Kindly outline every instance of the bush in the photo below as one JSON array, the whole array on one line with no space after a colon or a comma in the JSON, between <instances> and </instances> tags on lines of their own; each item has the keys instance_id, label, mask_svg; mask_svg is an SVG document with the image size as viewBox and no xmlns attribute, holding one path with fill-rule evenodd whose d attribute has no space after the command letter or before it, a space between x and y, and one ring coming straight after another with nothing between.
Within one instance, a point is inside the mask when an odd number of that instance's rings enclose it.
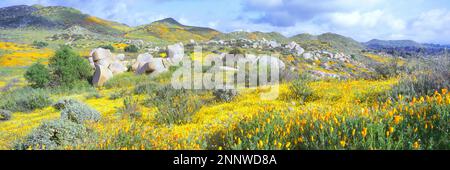
<instances>
[{"instance_id":1,"label":"bush","mask_svg":"<svg viewBox=\"0 0 450 170\"><path fill-rule=\"evenodd\" d=\"M300 75L298 79L294 80L291 84L289 88L292 93L294 99L300 100L301 102L305 102L311 99L313 93L312 89L308 86L308 84L311 80L310 79L307 75Z\"/></svg>"},{"instance_id":2,"label":"bush","mask_svg":"<svg viewBox=\"0 0 450 170\"><path fill-rule=\"evenodd\" d=\"M75 100L60 100L62 101L58 101L54 106L56 106L54 107L61 110L61 119L64 120L68 120L77 123L81 124L87 121L94 121L96 122L100 120L101 116L99 112L86 105L85 104Z\"/></svg>"},{"instance_id":3,"label":"bush","mask_svg":"<svg viewBox=\"0 0 450 170\"><path fill-rule=\"evenodd\" d=\"M55 85L69 86L72 87L71 85L79 81L87 81L92 75L92 69L89 64L88 61L82 58L69 47L64 46L56 52L54 57L50 58L49 63L49 67L53 77L53 81L52 82L56 83Z\"/></svg>"},{"instance_id":4,"label":"bush","mask_svg":"<svg viewBox=\"0 0 450 170\"><path fill-rule=\"evenodd\" d=\"M109 98L111 100L115 100L123 97L127 95L127 91L125 90L120 90L120 91L112 93Z\"/></svg>"},{"instance_id":5,"label":"bush","mask_svg":"<svg viewBox=\"0 0 450 170\"><path fill-rule=\"evenodd\" d=\"M401 79L399 83L394 86L391 91L391 97L395 98L401 95L408 97L417 97L421 96L432 95L435 91L439 91L445 88L450 89L450 63L449 59L444 58L444 59L441 58L440 60L430 63L429 66L420 70L416 70L416 72Z\"/></svg>"},{"instance_id":6,"label":"bush","mask_svg":"<svg viewBox=\"0 0 450 170\"><path fill-rule=\"evenodd\" d=\"M36 63L27 69L27 70L24 77L25 77L26 80L32 84L32 87L37 88L43 88L48 86L50 82L50 78L51 78L49 70L43 65L39 63Z\"/></svg>"},{"instance_id":7,"label":"bush","mask_svg":"<svg viewBox=\"0 0 450 170\"><path fill-rule=\"evenodd\" d=\"M110 45L105 45L99 46L99 48L108 49L112 52L116 51L115 50L115 49L112 45L108 44Z\"/></svg>"},{"instance_id":8,"label":"bush","mask_svg":"<svg viewBox=\"0 0 450 170\"><path fill-rule=\"evenodd\" d=\"M3 95L1 96L2 100L0 100L0 109L11 110L9 111L16 112L26 112L31 111L49 106L52 102L49 95L48 96L48 91L42 89L22 88L24 89L19 89Z\"/></svg>"},{"instance_id":9,"label":"bush","mask_svg":"<svg viewBox=\"0 0 450 170\"><path fill-rule=\"evenodd\" d=\"M135 53L139 51L139 48L137 46L133 45L128 45L130 46L125 47L124 51L126 52Z\"/></svg>"},{"instance_id":10,"label":"bush","mask_svg":"<svg viewBox=\"0 0 450 170\"><path fill-rule=\"evenodd\" d=\"M87 99L95 99L93 98L97 99L102 98L102 95L97 91L92 91L94 92L90 92L84 97Z\"/></svg>"},{"instance_id":11,"label":"bush","mask_svg":"<svg viewBox=\"0 0 450 170\"><path fill-rule=\"evenodd\" d=\"M134 100L132 96L125 98L123 102L124 106L124 107L119 109L118 113L125 117L134 118L141 118L142 116L141 111L140 113L139 102L138 100Z\"/></svg>"},{"instance_id":12,"label":"bush","mask_svg":"<svg viewBox=\"0 0 450 170\"><path fill-rule=\"evenodd\" d=\"M137 94L153 94L160 86L159 84L152 82L148 83L139 85L136 87L135 86L134 93Z\"/></svg>"},{"instance_id":13,"label":"bush","mask_svg":"<svg viewBox=\"0 0 450 170\"><path fill-rule=\"evenodd\" d=\"M394 59L396 60L392 60L390 63L384 64L378 64L380 63L375 64L372 66L378 77L379 78L385 79L397 76L398 75L403 71L405 70L405 68L401 66L399 66L398 61L398 59Z\"/></svg>"},{"instance_id":14,"label":"bush","mask_svg":"<svg viewBox=\"0 0 450 170\"><path fill-rule=\"evenodd\" d=\"M156 121L161 124L181 124L189 122L192 115L200 108L203 102L195 97L199 96L192 92L185 89L174 89L168 85L158 89L155 94L155 97L149 98L144 103L150 107L158 107L158 112L155 116Z\"/></svg>"},{"instance_id":15,"label":"bush","mask_svg":"<svg viewBox=\"0 0 450 170\"><path fill-rule=\"evenodd\" d=\"M43 150L64 149L64 147L75 146L86 141L92 135L87 128L80 124L75 123L70 121L62 120L55 120L42 123L39 127L34 130L26 137L24 141L20 141L15 145L15 149L21 150L30 149L39 150Z\"/></svg>"},{"instance_id":16,"label":"bush","mask_svg":"<svg viewBox=\"0 0 450 170\"><path fill-rule=\"evenodd\" d=\"M40 49L43 48L47 47L49 44L46 42L38 41L34 41L33 44L33 46Z\"/></svg>"},{"instance_id":17,"label":"bush","mask_svg":"<svg viewBox=\"0 0 450 170\"><path fill-rule=\"evenodd\" d=\"M10 111L6 110L1 110L0 108L0 121L7 121L11 119L11 117L12 113Z\"/></svg>"},{"instance_id":18,"label":"bush","mask_svg":"<svg viewBox=\"0 0 450 170\"><path fill-rule=\"evenodd\" d=\"M233 98L237 96L238 94L237 90L233 89L218 89L213 91L213 95L215 96L216 100L221 101L229 102L233 100Z\"/></svg>"}]
</instances>

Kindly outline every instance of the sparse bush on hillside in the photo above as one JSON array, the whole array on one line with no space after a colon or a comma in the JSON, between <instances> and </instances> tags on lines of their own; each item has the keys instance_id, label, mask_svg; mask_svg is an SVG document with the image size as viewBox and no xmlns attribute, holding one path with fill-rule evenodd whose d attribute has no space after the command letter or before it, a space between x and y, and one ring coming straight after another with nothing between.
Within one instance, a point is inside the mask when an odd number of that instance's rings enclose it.
<instances>
[{"instance_id":1,"label":"sparse bush on hillside","mask_svg":"<svg viewBox=\"0 0 450 170\"><path fill-rule=\"evenodd\" d=\"M55 120L42 123L39 127L34 130L22 141L18 141L16 145L15 144L15 149L20 150L32 149L35 150L43 150L64 149L64 147L75 146L88 140L92 135L87 128L80 124L65 120Z\"/></svg>"},{"instance_id":2,"label":"sparse bush on hillside","mask_svg":"<svg viewBox=\"0 0 450 170\"><path fill-rule=\"evenodd\" d=\"M440 60L430 63L428 67L416 71L416 72L401 79L399 83L392 88L391 93L391 97L396 98L401 95L408 97L415 97L433 94L435 92L445 88L450 89L450 62L448 58Z\"/></svg>"},{"instance_id":3,"label":"sparse bush on hillside","mask_svg":"<svg viewBox=\"0 0 450 170\"><path fill-rule=\"evenodd\" d=\"M137 46L133 45L128 45L130 46L125 47L124 51L126 52L135 53L139 51L139 48Z\"/></svg>"},{"instance_id":4,"label":"sparse bush on hillside","mask_svg":"<svg viewBox=\"0 0 450 170\"><path fill-rule=\"evenodd\" d=\"M220 101L229 102L233 100L238 94L238 91L234 89L218 89L213 91L213 95L215 96L216 100Z\"/></svg>"},{"instance_id":5,"label":"sparse bush on hillside","mask_svg":"<svg viewBox=\"0 0 450 170\"><path fill-rule=\"evenodd\" d=\"M293 96L292 97L297 100L300 100L300 102L305 102L312 98L313 93L312 89L308 86L308 84L311 80L311 79L308 75L304 74L301 74L298 79L294 80L291 84L289 88L291 91Z\"/></svg>"},{"instance_id":6,"label":"sparse bush on hillside","mask_svg":"<svg viewBox=\"0 0 450 170\"><path fill-rule=\"evenodd\" d=\"M34 41L32 45L37 48L39 49L47 47L49 44L46 42L38 41Z\"/></svg>"},{"instance_id":7,"label":"sparse bush on hillside","mask_svg":"<svg viewBox=\"0 0 450 170\"><path fill-rule=\"evenodd\" d=\"M36 63L34 64L28 68L24 76L27 81L32 84L31 86L35 88L43 88L48 86L49 85L51 76L49 71L45 66L45 65L38 63Z\"/></svg>"},{"instance_id":8,"label":"sparse bush on hillside","mask_svg":"<svg viewBox=\"0 0 450 170\"><path fill-rule=\"evenodd\" d=\"M127 87L134 86L137 84L148 82L150 79L150 77L146 75L134 75L134 73L128 72L129 73L124 73L113 77L113 78L109 80L105 83L104 87L108 89L119 88L123 88Z\"/></svg>"},{"instance_id":9,"label":"sparse bush on hillside","mask_svg":"<svg viewBox=\"0 0 450 170\"><path fill-rule=\"evenodd\" d=\"M129 94L127 92L126 90L121 90L116 92L115 92L110 95L109 98L111 100L115 100L123 97Z\"/></svg>"},{"instance_id":10,"label":"sparse bush on hillside","mask_svg":"<svg viewBox=\"0 0 450 170\"><path fill-rule=\"evenodd\" d=\"M393 60L390 62L385 64L381 63L374 64L372 67L378 76L378 78L385 79L397 76L401 73L404 72L405 68L401 66L399 66L398 61L399 60Z\"/></svg>"},{"instance_id":11,"label":"sparse bush on hillside","mask_svg":"<svg viewBox=\"0 0 450 170\"><path fill-rule=\"evenodd\" d=\"M68 120L77 123L81 124L87 121L94 121L96 122L100 120L101 116L99 112L86 105L85 104L75 100L62 100L57 102L57 104L55 104L55 108L61 109L61 119L64 120Z\"/></svg>"},{"instance_id":12,"label":"sparse bush on hillside","mask_svg":"<svg viewBox=\"0 0 450 170\"><path fill-rule=\"evenodd\" d=\"M133 98L131 95L130 97L126 97L123 102L124 106L118 110L118 113L125 117L127 117L135 119L143 117L142 116L142 112L141 114L139 106L139 102L137 99L133 99Z\"/></svg>"},{"instance_id":13,"label":"sparse bush on hillside","mask_svg":"<svg viewBox=\"0 0 450 170\"><path fill-rule=\"evenodd\" d=\"M154 97L150 98L145 101L145 104L150 107L158 107L158 112L155 116L156 121L161 124L181 124L186 123L190 121L192 115L201 107L202 101L196 98L198 96L191 91L184 89L174 89L169 85L162 87L157 90Z\"/></svg>"},{"instance_id":14,"label":"sparse bush on hillside","mask_svg":"<svg viewBox=\"0 0 450 170\"><path fill-rule=\"evenodd\" d=\"M4 110L0 109L0 122L3 121L7 121L11 119L12 112L8 111L9 110Z\"/></svg>"},{"instance_id":15,"label":"sparse bush on hillside","mask_svg":"<svg viewBox=\"0 0 450 170\"><path fill-rule=\"evenodd\" d=\"M136 94L151 94L155 92L159 87L160 89L160 85L156 83L152 82L144 84L142 84L135 87L134 92Z\"/></svg>"},{"instance_id":16,"label":"sparse bush on hillside","mask_svg":"<svg viewBox=\"0 0 450 170\"><path fill-rule=\"evenodd\" d=\"M112 52L116 51L115 50L115 49L110 43L109 45L105 45L99 46L99 48L108 49Z\"/></svg>"},{"instance_id":17,"label":"sparse bush on hillside","mask_svg":"<svg viewBox=\"0 0 450 170\"><path fill-rule=\"evenodd\" d=\"M32 111L36 109L43 108L49 106L52 102L48 94L50 93L46 90L42 89L22 88L24 89L19 89L12 91L12 92L1 95L2 100L0 100L0 109L11 110L9 111L16 112L27 112Z\"/></svg>"},{"instance_id":18,"label":"sparse bush on hillside","mask_svg":"<svg viewBox=\"0 0 450 170\"><path fill-rule=\"evenodd\" d=\"M89 64L88 61L82 58L69 47L64 46L55 53L54 57L49 59L49 67L52 74L52 82L55 85L70 86L78 81L87 81L92 75L92 69Z\"/></svg>"},{"instance_id":19,"label":"sparse bush on hillside","mask_svg":"<svg viewBox=\"0 0 450 170\"><path fill-rule=\"evenodd\" d=\"M85 98L88 99L98 99L102 97L102 96L98 91L94 91L92 92L88 92L90 93L86 94Z\"/></svg>"}]
</instances>

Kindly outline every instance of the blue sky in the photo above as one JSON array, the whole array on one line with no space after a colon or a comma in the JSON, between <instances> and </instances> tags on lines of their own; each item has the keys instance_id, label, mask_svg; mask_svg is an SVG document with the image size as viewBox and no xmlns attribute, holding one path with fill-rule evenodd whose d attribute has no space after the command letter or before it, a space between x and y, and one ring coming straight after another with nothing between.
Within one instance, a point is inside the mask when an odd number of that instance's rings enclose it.
<instances>
[{"instance_id":1,"label":"blue sky","mask_svg":"<svg viewBox=\"0 0 450 170\"><path fill-rule=\"evenodd\" d=\"M381 39L410 39L421 42L440 43L450 44L450 2L445 0L312 0L1 0L0 7L23 4L39 4L47 6L54 5L70 6L79 9L85 13L103 18L120 22L133 26L150 23L150 22L168 17L173 17L185 25L207 26L224 32L239 31L262 31L266 32L277 31L287 36L291 36L300 33L318 34L328 32L332 32L351 37L359 41L367 41L374 38Z\"/></svg>"}]
</instances>

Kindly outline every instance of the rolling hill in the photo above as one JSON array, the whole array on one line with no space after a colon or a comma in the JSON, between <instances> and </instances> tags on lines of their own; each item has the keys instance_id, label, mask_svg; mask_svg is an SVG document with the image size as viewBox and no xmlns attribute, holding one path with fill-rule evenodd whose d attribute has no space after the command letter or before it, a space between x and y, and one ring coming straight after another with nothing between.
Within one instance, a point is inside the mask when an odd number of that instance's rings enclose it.
<instances>
[{"instance_id":1,"label":"rolling hill","mask_svg":"<svg viewBox=\"0 0 450 170\"><path fill-rule=\"evenodd\" d=\"M241 31L237 31L235 32L228 33L217 35L219 36L214 37L214 39L218 40L222 40L239 39L243 38L251 40L260 40L264 39L269 40L275 40L279 42L286 42L287 40L287 38L283 35L277 32L269 32L267 33L258 31L254 32L247 32Z\"/></svg>"},{"instance_id":2,"label":"rolling hill","mask_svg":"<svg viewBox=\"0 0 450 170\"><path fill-rule=\"evenodd\" d=\"M220 34L220 32L210 28L190 26L188 26L181 24L177 21L172 18L165 18L167 19L159 20L147 25L140 26L126 34L125 37L130 38L135 38L148 40L153 41L162 41L162 40L170 42L186 42L191 40L200 41L208 40Z\"/></svg>"},{"instance_id":3,"label":"rolling hill","mask_svg":"<svg viewBox=\"0 0 450 170\"><path fill-rule=\"evenodd\" d=\"M109 21L85 14L73 8L58 6L52 6L46 7L34 5L34 6L21 5L19 6L15 6L0 8L0 28L22 28L45 29L66 29L75 26L79 26L87 29L90 31L97 33L113 35L120 35L127 31L130 31L132 28L126 25L111 21Z\"/></svg>"},{"instance_id":4,"label":"rolling hill","mask_svg":"<svg viewBox=\"0 0 450 170\"><path fill-rule=\"evenodd\" d=\"M357 53L364 49L364 45L354 40L354 39L337 34L333 33L326 33L319 35L303 34L299 34L294 36L289 39L292 41L294 41L304 46L309 46L309 48L314 49L319 49L336 50L344 52L353 53Z\"/></svg>"}]
</instances>

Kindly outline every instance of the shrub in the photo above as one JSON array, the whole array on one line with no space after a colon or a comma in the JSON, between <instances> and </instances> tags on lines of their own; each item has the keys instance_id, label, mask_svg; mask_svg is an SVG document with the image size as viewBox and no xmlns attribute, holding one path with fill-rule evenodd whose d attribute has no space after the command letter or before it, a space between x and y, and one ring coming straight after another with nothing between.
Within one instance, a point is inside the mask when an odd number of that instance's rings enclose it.
<instances>
[{"instance_id":1,"label":"shrub","mask_svg":"<svg viewBox=\"0 0 450 170\"><path fill-rule=\"evenodd\" d=\"M35 47L40 49L43 48L47 47L49 44L46 42L38 41L34 41L32 45Z\"/></svg>"},{"instance_id":2,"label":"shrub","mask_svg":"<svg viewBox=\"0 0 450 170\"><path fill-rule=\"evenodd\" d=\"M134 100L132 96L128 97L126 97L123 102L124 106L118 110L118 113L125 117L135 118L139 118L143 116L142 115L140 111L139 105L139 101L138 100Z\"/></svg>"},{"instance_id":3,"label":"shrub","mask_svg":"<svg viewBox=\"0 0 450 170\"><path fill-rule=\"evenodd\" d=\"M50 82L50 73L48 69L43 65L39 63L36 63L27 69L27 70L24 77L25 77L26 80L32 84L32 87L39 88L43 88L48 86Z\"/></svg>"},{"instance_id":4,"label":"shrub","mask_svg":"<svg viewBox=\"0 0 450 170\"><path fill-rule=\"evenodd\" d=\"M85 81L92 76L92 70L87 60L82 58L69 47L63 46L57 51L53 57L49 59L49 67L52 73L53 77L53 82L57 85L70 86L78 81Z\"/></svg>"},{"instance_id":5,"label":"shrub","mask_svg":"<svg viewBox=\"0 0 450 170\"><path fill-rule=\"evenodd\" d=\"M3 95L1 96L2 100L0 100L0 109L11 110L9 111L18 112L26 112L41 108L43 108L49 106L52 102L48 94L48 91L42 89L22 88L24 89L19 89Z\"/></svg>"},{"instance_id":6,"label":"shrub","mask_svg":"<svg viewBox=\"0 0 450 170\"><path fill-rule=\"evenodd\" d=\"M94 92L90 92L84 97L87 99L95 99L93 98L97 99L102 98L102 95L97 91L92 91Z\"/></svg>"},{"instance_id":7,"label":"shrub","mask_svg":"<svg viewBox=\"0 0 450 170\"><path fill-rule=\"evenodd\" d=\"M136 87L135 86L134 93L137 94L151 94L155 92L160 86L159 84L152 82L148 83L139 85Z\"/></svg>"},{"instance_id":8,"label":"shrub","mask_svg":"<svg viewBox=\"0 0 450 170\"><path fill-rule=\"evenodd\" d=\"M63 149L64 147L71 146L76 146L76 145L84 142L92 136L88 129L82 125L70 121L62 120L55 120L42 123L39 127L34 130L22 141L20 141L15 145L15 149L22 150L28 149L43 150Z\"/></svg>"},{"instance_id":9,"label":"shrub","mask_svg":"<svg viewBox=\"0 0 450 170\"><path fill-rule=\"evenodd\" d=\"M408 97L417 97L421 96L430 95L437 91L445 88L450 89L450 63L449 59L441 59L443 60L436 61L429 64L429 66L416 71L416 72L401 79L399 83L394 86L391 91L391 97L395 98L401 95Z\"/></svg>"},{"instance_id":10,"label":"shrub","mask_svg":"<svg viewBox=\"0 0 450 170\"><path fill-rule=\"evenodd\" d=\"M161 124L181 124L189 122L191 117L202 105L202 101L196 98L198 96L192 92L185 89L174 89L168 85L158 89L155 94L155 97L150 98L145 101L146 105L153 107L158 107L158 112L155 116L156 121Z\"/></svg>"},{"instance_id":11,"label":"shrub","mask_svg":"<svg viewBox=\"0 0 450 170\"><path fill-rule=\"evenodd\" d=\"M127 91L125 90L120 90L120 91L112 93L109 98L111 100L115 100L123 97L127 95Z\"/></svg>"},{"instance_id":12,"label":"shrub","mask_svg":"<svg viewBox=\"0 0 450 170\"><path fill-rule=\"evenodd\" d=\"M7 121L11 119L11 117L12 113L10 111L6 110L1 110L0 108L0 121Z\"/></svg>"},{"instance_id":13,"label":"shrub","mask_svg":"<svg viewBox=\"0 0 450 170\"><path fill-rule=\"evenodd\" d=\"M130 46L125 47L124 51L126 52L135 53L139 51L139 48L137 46L133 45L128 45Z\"/></svg>"},{"instance_id":14,"label":"shrub","mask_svg":"<svg viewBox=\"0 0 450 170\"><path fill-rule=\"evenodd\" d=\"M109 45L105 45L99 46L99 48L108 49L112 52L116 51L115 50L115 49L110 43Z\"/></svg>"},{"instance_id":15,"label":"shrub","mask_svg":"<svg viewBox=\"0 0 450 170\"><path fill-rule=\"evenodd\" d=\"M213 95L215 96L216 100L221 101L229 102L233 100L233 98L235 98L238 94L237 90L233 89L218 89L213 91Z\"/></svg>"},{"instance_id":16,"label":"shrub","mask_svg":"<svg viewBox=\"0 0 450 170\"><path fill-rule=\"evenodd\" d=\"M291 84L289 88L291 91L294 99L300 100L301 102L305 102L309 100L312 96L313 92L312 90L308 85L309 82L311 81L307 75L300 75L298 79L294 80Z\"/></svg>"},{"instance_id":17,"label":"shrub","mask_svg":"<svg viewBox=\"0 0 450 170\"><path fill-rule=\"evenodd\" d=\"M135 75L134 73L128 72L113 77L113 78L109 80L105 83L104 87L108 89L119 88L124 88L132 86L134 86L141 83L146 82L150 80L149 76L145 75Z\"/></svg>"},{"instance_id":18,"label":"shrub","mask_svg":"<svg viewBox=\"0 0 450 170\"><path fill-rule=\"evenodd\" d=\"M405 68L401 66L399 66L398 61L399 60L392 60L390 63L384 64L379 63L375 64L372 66L378 77L379 78L385 79L399 75Z\"/></svg>"},{"instance_id":19,"label":"shrub","mask_svg":"<svg viewBox=\"0 0 450 170\"><path fill-rule=\"evenodd\" d=\"M77 123L81 124L87 121L94 121L96 122L100 120L101 116L99 112L86 105L85 104L75 100L62 100L57 102L57 104L55 104L55 108L60 109L61 111L61 119L64 120L68 120Z\"/></svg>"}]
</instances>

